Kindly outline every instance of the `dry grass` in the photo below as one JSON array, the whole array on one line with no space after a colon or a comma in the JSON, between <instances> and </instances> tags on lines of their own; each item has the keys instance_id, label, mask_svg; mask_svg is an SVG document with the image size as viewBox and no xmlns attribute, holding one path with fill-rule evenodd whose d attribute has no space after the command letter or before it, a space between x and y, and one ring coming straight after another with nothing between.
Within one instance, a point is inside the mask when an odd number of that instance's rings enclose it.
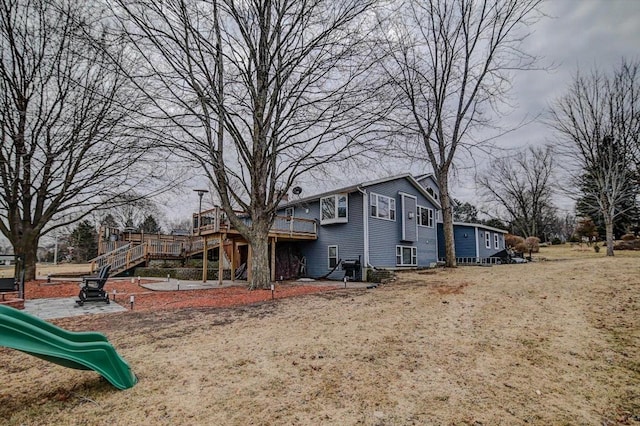
<instances>
[{"instance_id":1,"label":"dry grass","mask_svg":"<svg viewBox=\"0 0 640 426\"><path fill-rule=\"evenodd\" d=\"M566 244L544 247L540 247L540 253L534 254L534 259L539 260L556 260L598 258L602 258L606 257L606 247L602 247L603 242L597 243L600 247L600 252L595 252L593 244L589 245L585 243L579 244ZM639 252L619 250L614 252L616 257L640 257Z\"/></svg>"},{"instance_id":2,"label":"dry grass","mask_svg":"<svg viewBox=\"0 0 640 426\"><path fill-rule=\"evenodd\" d=\"M66 263L55 265L51 264L39 263L36 266L36 275L40 277L45 277L48 275L65 274L80 275L89 273L91 269L91 265L89 263L81 264L74 264ZM15 265L8 266L2 265L0 268L0 277L13 277Z\"/></svg>"},{"instance_id":3,"label":"dry grass","mask_svg":"<svg viewBox=\"0 0 640 426\"><path fill-rule=\"evenodd\" d=\"M640 284L638 257L572 259L564 261L404 273L395 283L373 290L343 290L233 309L179 310L156 313L131 313L58 321L64 328L104 331L141 379L131 390L117 391L94 373L65 369L8 349L0 349L0 363L3 367L0 413L6 424L167 424L309 425L506 424L579 424L594 425L637 424L640 419Z\"/></svg>"}]
</instances>

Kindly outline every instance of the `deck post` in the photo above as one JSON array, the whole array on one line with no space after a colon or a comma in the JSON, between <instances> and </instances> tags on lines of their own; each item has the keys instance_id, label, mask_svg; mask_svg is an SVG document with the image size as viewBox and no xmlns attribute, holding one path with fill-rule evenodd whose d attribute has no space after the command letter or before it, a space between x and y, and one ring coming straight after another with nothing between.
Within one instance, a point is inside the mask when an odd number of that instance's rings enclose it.
<instances>
[{"instance_id":1,"label":"deck post","mask_svg":"<svg viewBox=\"0 0 640 426\"><path fill-rule=\"evenodd\" d=\"M208 259L208 236L205 235L203 238L204 238L203 245L203 272L202 279L203 283L207 283L207 273L208 267L207 263Z\"/></svg>"},{"instance_id":2,"label":"deck post","mask_svg":"<svg viewBox=\"0 0 640 426\"><path fill-rule=\"evenodd\" d=\"M232 247L230 263L231 263L231 282L235 281L235 256L236 244L235 239L232 239Z\"/></svg>"},{"instance_id":3,"label":"deck post","mask_svg":"<svg viewBox=\"0 0 640 426\"><path fill-rule=\"evenodd\" d=\"M248 246L247 263L247 280L250 284L251 283L252 277L252 256L253 252L251 244L249 242Z\"/></svg>"},{"instance_id":4,"label":"deck post","mask_svg":"<svg viewBox=\"0 0 640 426\"><path fill-rule=\"evenodd\" d=\"M274 282L276 281L276 271L275 267L276 261L276 252L275 254L276 246L276 238L272 236L271 241L271 281Z\"/></svg>"},{"instance_id":5,"label":"deck post","mask_svg":"<svg viewBox=\"0 0 640 426\"><path fill-rule=\"evenodd\" d=\"M226 238L226 234L224 234L219 240L219 247L218 274L218 284L221 286L223 283L223 259L225 255L224 250L224 241Z\"/></svg>"}]
</instances>

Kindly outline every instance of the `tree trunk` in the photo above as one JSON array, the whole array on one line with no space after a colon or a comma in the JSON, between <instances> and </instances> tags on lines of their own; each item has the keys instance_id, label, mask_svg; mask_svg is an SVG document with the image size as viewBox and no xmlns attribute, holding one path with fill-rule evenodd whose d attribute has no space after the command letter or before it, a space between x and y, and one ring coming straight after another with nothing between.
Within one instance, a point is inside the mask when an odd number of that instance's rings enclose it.
<instances>
[{"instance_id":1,"label":"tree trunk","mask_svg":"<svg viewBox=\"0 0 640 426\"><path fill-rule=\"evenodd\" d=\"M15 277L19 279L23 266L25 271L25 282L36 279L36 268L37 256L38 238L21 238L13 243L14 252L19 259L15 267Z\"/></svg>"},{"instance_id":2,"label":"tree trunk","mask_svg":"<svg viewBox=\"0 0 640 426\"><path fill-rule=\"evenodd\" d=\"M613 248L614 242L613 221L610 215L604 215L605 226L606 236L606 243L607 249L606 256L614 256L614 252Z\"/></svg>"},{"instance_id":3,"label":"tree trunk","mask_svg":"<svg viewBox=\"0 0 640 426\"><path fill-rule=\"evenodd\" d=\"M269 223L262 223L264 220L253 220L252 234L248 241L252 249L251 274L251 280L248 287L252 290L257 289L270 289L271 280L268 237Z\"/></svg>"},{"instance_id":4,"label":"tree trunk","mask_svg":"<svg viewBox=\"0 0 640 426\"><path fill-rule=\"evenodd\" d=\"M444 172L441 172L438 178L438 182L440 190L440 201L442 209L443 221L443 228L445 248L445 263L447 267L455 267L457 266L455 254L455 247L453 225L453 219L451 201L448 191L448 184L447 177L448 173Z\"/></svg>"}]
</instances>

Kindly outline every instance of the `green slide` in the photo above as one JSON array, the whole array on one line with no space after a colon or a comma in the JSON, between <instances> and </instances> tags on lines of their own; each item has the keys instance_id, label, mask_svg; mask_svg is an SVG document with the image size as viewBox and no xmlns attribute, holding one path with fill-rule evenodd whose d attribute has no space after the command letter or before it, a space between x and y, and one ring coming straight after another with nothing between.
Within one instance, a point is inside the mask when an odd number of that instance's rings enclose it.
<instances>
[{"instance_id":1,"label":"green slide","mask_svg":"<svg viewBox=\"0 0 640 426\"><path fill-rule=\"evenodd\" d=\"M0 346L12 348L66 367L84 370L94 370L100 374L118 389L127 389L135 385L137 380L130 367L119 355L103 334L95 332L70 332L22 311L0 304Z\"/></svg>"}]
</instances>

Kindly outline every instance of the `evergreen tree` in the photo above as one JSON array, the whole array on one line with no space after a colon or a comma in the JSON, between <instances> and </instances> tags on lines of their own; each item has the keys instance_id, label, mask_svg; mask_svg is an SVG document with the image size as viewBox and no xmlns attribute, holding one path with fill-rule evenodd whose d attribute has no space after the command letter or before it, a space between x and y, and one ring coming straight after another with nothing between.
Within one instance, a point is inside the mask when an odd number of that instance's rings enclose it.
<instances>
[{"instance_id":1,"label":"evergreen tree","mask_svg":"<svg viewBox=\"0 0 640 426\"><path fill-rule=\"evenodd\" d=\"M118 228L118 225L114 217L111 213L110 213L105 216L101 222L101 226L112 228Z\"/></svg>"},{"instance_id":2,"label":"evergreen tree","mask_svg":"<svg viewBox=\"0 0 640 426\"><path fill-rule=\"evenodd\" d=\"M509 227L504 222L499 219L493 218L490 219L483 222L486 226L488 226L499 229L508 230Z\"/></svg>"},{"instance_id":3,"label":"evergreen tree","mask_svg":"<svg viewBox=\"0 0 640 426\"><path fill-rule=\"evenodd\" d=\"M145 233L161 233L161 228L153 215L147 215L144 220L140 225L138 231Z\"/></svg>"},{"instance_id":4,"label":"evergreen tree","mask_svg":"<svg viewBox=\"0 0 640 426\"><path fill-rule=\"evenodd\" d=\"M477 208L473 205L467 202L461 203L459 200L455 199L453 210L453 217L454 221L458 222L471 223L478 223L478 212Z\"/></svg>"},{"instance_id":5,"label":"evergreen tree","mask_svg":"<svg viewBox=\"0 0 640 426\"><path fill-rule=\"evenodd\" d=\"M69 242L73 249L72 260L76 262L85 262L96 257L98 252L97 235L95 228L88 220L80 222L69 237Z\"/></svg>"}]
</instances>

